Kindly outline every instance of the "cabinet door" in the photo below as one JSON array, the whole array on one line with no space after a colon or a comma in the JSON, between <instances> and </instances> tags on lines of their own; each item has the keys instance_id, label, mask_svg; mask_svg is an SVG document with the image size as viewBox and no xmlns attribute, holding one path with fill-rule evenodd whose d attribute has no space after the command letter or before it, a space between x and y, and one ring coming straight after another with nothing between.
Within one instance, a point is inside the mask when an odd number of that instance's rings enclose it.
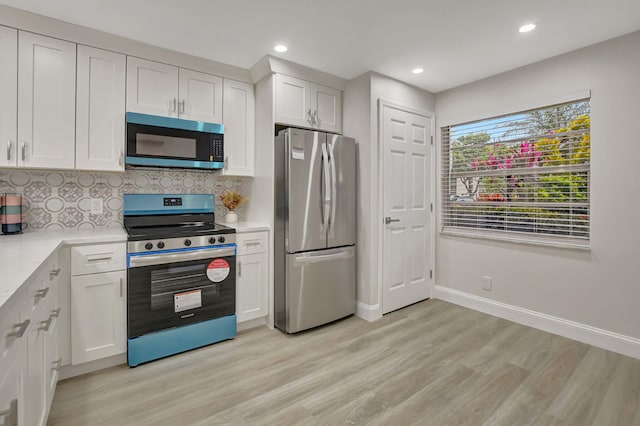
<instances>
[{"instance_id":1,"label":"cabinet door","mask_svg":"<svg viewBox=\"0 0 640 426\"><path fill-rule=\"evenodd\" d=\"M237 256L237 321L240 322L263 317L268 314L267 301L267 253L262 253L258 254Z\"/></svg>"},{"instance_id":2,"label":"cabinet door","mask_svg":"<svg viewBox=\"0 0 640 426\"><path fill-rule=\"evenodd\" d=\"M76 44L20 31L18 35L19 39L18 118L18 136L19 146L18 165L30 167L74 169L75 143Z\"/></svg>"},{"instance_id":3,"label":"cabinet door","mask_svg":"<svg viewBox=\"0 0 640 426\"><path fill-rule=\"evenodd\" d=\"M224 137L225 167L222 174L236 176L254 176L255 128L255 103L253 85L232 80L224 79Z\"/></svg>"},{"instance_id":4,"label":"cabinet door","mask_svg":"<svg viewBox=\"0 0 640 426\"><path fill-rule=\"evenodd\" d=\"M132 57L127 57L127 80L126 107L127 111L161 116L176 117L178 113L178 67Z\"/></svg>"},{"instance_id":5,"label":"cabinet door","mask_svg":"<svg viewBox=\"0 0 640 426\"><path fill-rule=\"evenodd\" d=\"M125 125L125 79L126 57L120 54L90 47L79 45L77 59L77 97L76 120L76 168L87 170L124 171Z\"/></svg>"},{"instance_id":6,"label":"cabinet door","mask_svg":"<svg viewBox=\"0 0 640 426\"><path fill-rule=\"evenodd\" d=\"M19 358L14 363L1 371L6 374L0 374L0 421L2 425L27 425L24 419L25 407L25 399L23 393L23 380L26 369L24 354Z\"/></svg>"},{"instance_id":7,"label":"cabinet door","mask_svg":"<svg viewBox=\"0 0 640 426\"><path fill-rule=\"evenodd\" d=\"M312 127L311 119L310 86L309 82L281 74L276 74L276 122L279 123L302 127Z\"/></svg>"},{"instance_id":8,"label":"cabinet door","mask_svg":"<svg viewBox=\"0 0 640 426\"><path fill-rule=\"evenodd\" d=\"M17 64L18 57L17 46L17 30L0 26L0 67L0 99L3 99L0 103L0 166L16 166L17 162Z\"/></svg>"},{"instance_id":9,"label":"cabinet door","mask_svg":"<svg viewBox=\"0 0 640 426\"><path fill-rule=\"evenodd\" d=\"M189 70L185 69L179 69L179 101L178 108L180 117L191 120L213 123L222 123L223 116L222 111L223 90L221 77Z\"/></svg>"},{"instance_id":10,"label":"cabinet door","mask_svg":"<svg viewBox=\"0 0 640 426\"><path fill-rule=\"evenodd\" d=\"M342 132L342 95L340 90L335 89L311 83L311 109L315 119L314 123L314 127L326 131L340 133Z\"/></svg>"},{"instance_id":11,"label":"cabinet door","mask_svg":"<svg viewBox=\"0 0 640 426\"><path fill-rule=\"evenodd\" d=\"M72 342L72 365L78 364L126 352L126 271L114 272L71 277L71 320Z\"/></svg>"},{"instance_id":12,"label":"cabinet door","mask_svg":"<svg viewBox=\"0 0 640 426\"><path fill-rule=\"evenodd\" d=\"M25 401L29 404L25 412L25 425L40 425L44 424L46 412L46 387L44 367L45 362L44 355L44 337L45 333L41 328L40 321L31 323L28 333L25 382L24 386L25 392Z\"/></svg>"}]
</instances>

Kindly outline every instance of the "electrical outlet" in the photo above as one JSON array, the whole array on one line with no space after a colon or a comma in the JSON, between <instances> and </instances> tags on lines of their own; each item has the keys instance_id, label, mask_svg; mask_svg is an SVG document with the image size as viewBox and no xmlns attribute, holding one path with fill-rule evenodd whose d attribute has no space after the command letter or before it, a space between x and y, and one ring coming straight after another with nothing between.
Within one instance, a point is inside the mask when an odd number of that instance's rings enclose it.
<instances>
[{"instance_id":1,"label":"electrical outlet","mask_svg":"<svg viewBox=\"0 0 640 426\"><path fill-rule=\"evenodd\" d=\"M92 198L91 201L91 214L98 215L103 214L103 199L101 198Z\"/></svg>"},{"instance_id":2,"label":"electrical outlet","mask_svg":"<svg viewBox=\"0 0 640 426\"><path fill-rule=\"evenodd\" d=\"M492 290L492 277L488 276L483 276L482 278L483 290L490 291Z\"/></svg>"}]
</instances>

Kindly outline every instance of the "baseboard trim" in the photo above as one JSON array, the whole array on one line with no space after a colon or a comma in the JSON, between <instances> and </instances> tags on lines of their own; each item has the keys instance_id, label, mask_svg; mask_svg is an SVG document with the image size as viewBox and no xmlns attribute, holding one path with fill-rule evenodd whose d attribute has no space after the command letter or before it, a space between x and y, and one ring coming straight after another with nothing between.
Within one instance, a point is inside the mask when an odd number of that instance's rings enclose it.
<instances>
[{"instance_id":1,"label":"baseboard trim","mask_svg":"<svg viewBox=\"0 0 640 426\"><path fill-rule=\"evenodd\" d=\"M373 305L369 305L359 301L357 301L356 308L356 316L365 320L369 322L372 322L381 318L382 316L381 308L380 304Z\"/></svg>"},{"instance_id":2,"label":"baseboard trim","mask_svg":"<svg viewBox=\"0 0 640 426\"><path fill-rule=\"evenodd\" d=\"M435 286L435 298L439 299L528 326L618 353L635 358L640 359L640 339L605 330L557 317L481 297L442 286Z\"/></svg>"},{"instance_id":3,"label":"baseboard trim","mask_svg":"<svg viewBox=\"0 0 640 426\"><path fill-rule=\"evenodd\" d=\"M120 354L96 360L77 365L72 365L64 366L60 369L59 380L63 380L85 374L116 366L121 365L126 365L127 361L127 352Z\"/></svg>"},{"instance_id":4,"label":"baseboard trim","mask_svg":"<svg viewBox=\"0 0 640 426\"><path fill-rule=\"evenodd\" d=\"M250 320L237 323L237 331L240 332L248 330L254 328L262 326L266 326L266 317L260 317L262 318L258 318Z\"/></svg>"}]
</instances>

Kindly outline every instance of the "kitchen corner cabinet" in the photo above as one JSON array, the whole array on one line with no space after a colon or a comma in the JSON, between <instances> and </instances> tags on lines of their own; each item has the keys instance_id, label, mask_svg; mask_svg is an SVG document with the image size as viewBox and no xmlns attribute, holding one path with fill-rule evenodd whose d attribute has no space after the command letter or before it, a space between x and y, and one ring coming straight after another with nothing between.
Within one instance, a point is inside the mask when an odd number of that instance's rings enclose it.
<instances>
[{"instance_id":1,"label":"kitchen corner cabinet","mask_svg":"<svg viewBox=\"0 0 640 426\"><path fill-rule=\"evenodd\" d=\"M268 240L268 231L237 233L237 250L236 311L238 323L264 317L268 314L268 252L267 248Z\"/></svg>"},{"instance_id":2,"label":"kitchen corner cabinet","mask_svg":"<svg viewBox=\"0 0 640 426\"><path fill-rule=\"evenodd\" d=\"M224 78L223 93L223 113L225 162L224 175L233 176L254 176L255 128L255 102L253 85Z\"/></svg>"},{"instance_id":3,"label":"kitchen corner cabinet","mask_svg":"<svg viewBox=\"0 0 640 426\"><path fill-rule=\"evenodd\" d=\"M18 31L18 137L17 164L24 167L74 169L75 145L76 56L76 44L26 32Z\"/></svg>"},{"instance_id":4,"label":"kitchen corner cabinet","mask_svg":"<svg viewBox=\"0 0 640 426\"><path fill-rule=\"evenodd\" d=\"M38 270L20 290L13 295L11 300L3 305L0 315L1 346L0 393L0 412L4 413L3 418L4 424L31 425L44 425L52 402L61 361L59 357L58 336L60 329L58 322L61 312L58 294L59 286L60 264L55 254Z\"/></svg>"},{"instance_id":5,"label":"kitchen corner cabinet","mask_svg":"<svg viewBox=\"0 0 640 426\"><path fill-rule=\"evenodd\" d=\"M17 44L18 32L14 29L0 26L0 65L0 95L2 99L0 103L0 149L0 166L11 167L17 165L17 63L18 59ZM0 407L0 413L4 408Z\"/></svg>"},{"instance_id":6,"label":"kitchen corner cabinet","mask_svg":"<svg viewBox=\"0 0 640 426\"><path fill-rule=\"evenodd\" d=\"M320 85L300 79L281 74L277 74L275 78L276 84L276 123L308 128L337 133L342 133L342 92L336 89Z\"/></svg>"},{"instance_id":7,"label":"kitchen corner cabinet","mask_svg":"<svg viewBox=\"0 0 640 426\"><path fill-rule=\"evenodd\" d=\"M111 243L109 244L74 246L71 250L71 364L76 365L122 353L126 351L126 253L126 243Z\"/></svg>"},{"instance_id":8,"label":"kitchen corner cabinet","mask_svg":"<svg viewBox=\"0 0 640 426\"><path fill-rule=\"evenodd\" d=\"M82 170L123 171L125 150L125 87L126 59L125 55L81 45L78 45L77 58L76 140L76 156L75 167Z\"/></svg>"},{"instance_id":9,"label":"kitchen corner cabinet","mask_svg":"<svg viewBox=\"0 0 640 426\"><path fill-rule=\"evenodd\" d=\"M220 77L134 57L127 57L127 88L126 107L127 111L169 117L178 117L191 120L218 123L222 123L222 78Z\"/></svg>"}]
</instances>

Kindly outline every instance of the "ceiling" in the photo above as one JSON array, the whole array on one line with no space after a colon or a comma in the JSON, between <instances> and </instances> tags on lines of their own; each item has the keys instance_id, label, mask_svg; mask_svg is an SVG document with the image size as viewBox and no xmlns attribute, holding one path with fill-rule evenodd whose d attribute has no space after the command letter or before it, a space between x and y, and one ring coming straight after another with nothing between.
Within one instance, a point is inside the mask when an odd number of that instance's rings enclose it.
<instances>
[{"instance_id":1,"label":"ceiling","mask_svg":"<svg viewBox=\"0 0 640 426\"><path fill-rule=\"evenodd\" d=\"M3 4L148 43L248 69L267 53L348 79L371 70L402 80L435 93L640 29L640 0L368 0L104 0L0 0ZM530 21L538 25L533 32L522 34L517 31L520 26ZM286 44L290 50L284 54L273 52L276 43ZM410 72L416 66L424 67L424 74L415 75Z\"/></svg>"}]
</instances>

